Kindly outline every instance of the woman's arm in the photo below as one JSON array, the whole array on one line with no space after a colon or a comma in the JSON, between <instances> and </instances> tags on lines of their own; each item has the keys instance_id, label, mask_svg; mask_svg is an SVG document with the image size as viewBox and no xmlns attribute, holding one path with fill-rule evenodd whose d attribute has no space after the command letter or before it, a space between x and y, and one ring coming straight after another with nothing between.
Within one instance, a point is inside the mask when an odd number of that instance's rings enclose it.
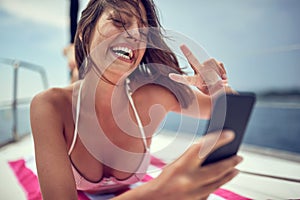
<instances>
[{"instance_id":1,"label":"woman's arm","mask_svg":"<svg viewBox=\"0 0 300 200\"><path fill-rule=\"evenodd\" d=\"M64 138L62 117L60 113L61 107L60 109L59 103L54 102L52 97L54 92L51 90L37 95L32 101L30 111L31 125L34 141L37 170L43 199L62 199L66 200L73 199L77 199L76 187L71 168L69 158L67 152L67 146Z\"/></svg>"},{"instance_id":2,"label":"woman's arm","mask_svg":"<svg viewBox=\"0 0 300 200\"><path fill-rule=\"evenodd\" d=\"M206 144L216 142L212 150L212 151L230 142L234 138L234 134L229 131L224 131L219 138L219 134L208 134L197 143L192 145L181 157L163 169L162 173L155 179L141 186L127 192L115 198L116 200L121 199L141 199L145 200L149 199L164 199L168 200L179 199L205 199L213 192L221 186L229 181L237 175L238 171L235 167L243 158L236 156L202 167L201 165L207 156L201 157L198 156L203 152L209 152L210 145Z\"/></svg>"},{"instance_id":3,"label":"woman's arm","mask_svg":"<svg viewBox=\"0 0 300 200\"><path fill-rule=\"evenodd\" d=\"M217 95L221 93L232 93L237 94L237 92L230 87L226 85L217 93L212 95L207 95L195 89L193 90L195 98L191 105L187 108L182 109L179 104L176 105L172 111L183 114L189 116L202 119L210 119L211 115L213 98L216 98Z\"/></svg>"}]
</instances>

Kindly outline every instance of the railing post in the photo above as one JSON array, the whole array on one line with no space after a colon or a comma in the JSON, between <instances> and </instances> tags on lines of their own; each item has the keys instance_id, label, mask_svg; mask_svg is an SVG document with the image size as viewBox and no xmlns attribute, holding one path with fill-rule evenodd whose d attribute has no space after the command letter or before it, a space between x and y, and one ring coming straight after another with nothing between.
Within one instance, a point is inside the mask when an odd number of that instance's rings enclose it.
<instances>
[{"instance_id":1,"label":"railing post","mask_svg":"<svg viewBox=\"0 0 300 200\"><path fill-rule=\"evenodd\" d=\"M22 103L18 97L18 83L19 73L21 73L20 69L21 67L35 72L39 73L42 79L44 89L48 89L48 82L46 74L46 72L43 67L30 63L22 61L15 59L16 60L11 59L3 58L0 57L0 64L5 64L11 67L12 67L13 71L13 83L12 100L10 100L8 104L11 108L12 118L11 134L9 140L2 143L2 140L0 140L0 147L11 142L15 142L19 140L24 134L20 134L20 130L18 130L18 121L20 121L18 109L18 104Z\"/></svg>"},{"instance_id":2,"label":"railing post","mask_svg":"<svg viewBox=\"0 0 300 200\"><path fill-rule=\"evenodd\" d=\"M15 60L13 64L14 73L13 92L13 100L12 104L13 114L13 125L12 130L13 136L13 140L16 141L18 140L18 133L17 126L18 122L17 111L17 97L18 75L18 70L20 65L19 61Z\"/></svg>"}]
</instances>

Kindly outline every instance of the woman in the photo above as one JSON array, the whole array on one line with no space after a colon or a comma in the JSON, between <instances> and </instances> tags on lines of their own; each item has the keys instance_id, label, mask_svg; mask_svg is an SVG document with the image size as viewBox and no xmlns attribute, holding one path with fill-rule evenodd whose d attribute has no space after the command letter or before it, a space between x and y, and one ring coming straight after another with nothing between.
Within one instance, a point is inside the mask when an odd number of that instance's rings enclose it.
<instances>
[{"instance_id":1,"label":"woman","mask_svg":"<svg viewBox=\"0 0 300 200\"><path fill-rule=\"evenodd\" d=\"M195 71L195 75L190 77L182 74L175 56L164 42L160 26L152 0L90 0L79 22L75 41L77 65L79 69L81 80L72 85L65 88L48 90L36 96L33 100L31 106L31 122L35 145L36 161L41 190L44 199L76 199L76 189L94 193L106 193L119 191L142 178L149 164L151 139L154 132L169 111L187 114L200 118L209 118L212 98L208 93L223 89L231 91L226 85L226 73L223 65L211 60L213 65L209 64L205 68L213 68L222 80L211 85L201 83L206 79L200 75L200 65L187 47L182 46L182 50ZM191 147L178 159L166 167L157 178L141 186L119 195L115 199L198 199L205 198L216 189L233 178L237 173L235 167L242 159L237 156L204 167L200 167L205 158L197 156L204 143L203 139ZM233 132L223 132L213 148L217 148L232 140ZM219 135L210 133L205 141L214 141ZM182 83L196 86L198 90L193 90Z\"/></svg>"}]
</instances>

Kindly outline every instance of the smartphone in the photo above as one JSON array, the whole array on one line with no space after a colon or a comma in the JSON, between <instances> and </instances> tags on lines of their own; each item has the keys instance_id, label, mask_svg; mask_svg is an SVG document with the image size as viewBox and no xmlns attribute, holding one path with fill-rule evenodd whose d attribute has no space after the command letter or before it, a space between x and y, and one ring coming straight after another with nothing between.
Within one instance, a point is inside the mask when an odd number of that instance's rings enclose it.
<instances>
[{"instance_id":1,"label":"smartphone","mask_svg":"<svg viewBox=\"0 0 300 200\"><path fill-rule=\"evenodd\" d=\"M229 143L210 153L206 159L202 164L202 166L227 158L237 154L239 148L242 142L244 134L256 100L256 97L254 93L247 93L243 92L238 94L223 94L219 96L214 103L211 118L207 124L206 130L204 134L208 134L212 132L219 131L226 129L232 130L235 134L235 138Z\"/></svg>"}]
</instances>

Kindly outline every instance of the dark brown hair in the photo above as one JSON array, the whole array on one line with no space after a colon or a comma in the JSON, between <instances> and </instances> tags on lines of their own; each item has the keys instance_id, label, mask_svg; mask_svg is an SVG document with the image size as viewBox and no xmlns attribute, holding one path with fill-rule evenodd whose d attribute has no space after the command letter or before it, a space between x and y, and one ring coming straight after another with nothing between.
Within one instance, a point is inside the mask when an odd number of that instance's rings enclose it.
<instances>
[{"instance_id":1,"label":"dark brown hair","mask_svg":"<svg viewBox=\"0 0 300 200\"><path fill-rule=\"evenodd\" d=\"M146 12L147 22L141 22L148 27L153 28L157 31L149 31L147 38L147 47L141 62L143 68L149 68L146 70L142 70L139 66L130 76L130 80L137 83L137 85L146 84L158 84L167 88L174 94L183 108L186 108L191 102L193 97L193 93L190 87L175 82L169 79L168 74L172 72L173 73L183 74L176 57L165 42L163 38L162 29L153 0L90 0L86 8L82 13L81 18L78 24L77 32L75 38L75 55L76 61L79 71L79 77L80 79L84 78L85 74L93 64L92 60L88 59L90 51L90 42L98 20L101 15L106 8L123 9L129 8L129 6L137 11L138 18L142 20L141 10L139 4L140 2L144 7ZM110 82L106 77L100 76L109 82Z\"/></svg>"}]
</instances>

